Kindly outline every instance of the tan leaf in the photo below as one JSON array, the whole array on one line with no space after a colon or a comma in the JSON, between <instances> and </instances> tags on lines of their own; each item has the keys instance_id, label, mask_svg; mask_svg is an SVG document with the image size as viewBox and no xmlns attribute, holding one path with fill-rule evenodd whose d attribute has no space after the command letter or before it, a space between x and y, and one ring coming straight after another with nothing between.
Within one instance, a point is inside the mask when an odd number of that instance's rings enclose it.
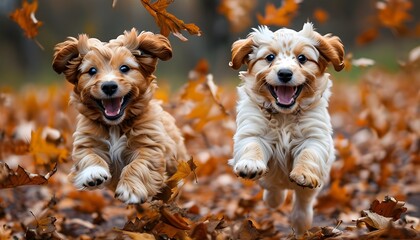
<instances>
[{"instance_id":1,"label":"tan leaf","mask_svg":"<svg viewBox=\"0 0 420 240\"><path fill-rule=\"evenodd\" d=\"M392 218L388 218L380 215L376 213L369 210L363 210L361 215L363 216L361 217L356 220L358 224L359 223L362 222L366 224L366 225L370 230L381 229L387 228L390 223L392 220Z\"/></svg>"}]
</instances>

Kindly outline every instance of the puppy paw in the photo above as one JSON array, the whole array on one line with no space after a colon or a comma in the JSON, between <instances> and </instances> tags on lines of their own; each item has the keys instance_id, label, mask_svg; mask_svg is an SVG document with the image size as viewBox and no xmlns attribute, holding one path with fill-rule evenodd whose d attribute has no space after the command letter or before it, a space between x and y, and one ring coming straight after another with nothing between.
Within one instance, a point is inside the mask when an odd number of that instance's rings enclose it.
<instances>
[{"instance_id":1,"label":"puppy paw","mask_svg":"<svg viewBox=\"0 0 420 240\"><path fill-rule=\"evenodd\" d=\"M137 182L134 186L133 184L123 180L120 180L117 187L115 191L115 197L126 204L140 204L144 203L148 199L148 195L149 195L144 185L140 182Z\"/></svg>"},{"instance_id":2,"label":"puppy paw","mask_svg":"<svg viewBox=\"0 0 420 240\"><path fill-rule=\"evenodd\" d=\"M265 174L267 170L267 166L260 160L255 160L243 159L241 160L235 164L234 168L234 172L236 175L246 179L256 180L258 179Z\"/></svg>"},{"instance_id":3,"label":"puppy paw","mask_svg":"<svg viewBox=\"0 0 420 240\"><path fill-rule=\"evenodd\" d=\"M76 188L81 189L88 189L90 190L98 188L103 188L106 184L111 178L111 175L108 170L101 166L90 166L85 169L84 169L77 174L74 179L74 184Z\"/></svg>"},{"instance_id":4,"label":"puppy paw","mask_svg":"<svg viewBox=\"0 0 420 240\"><path fill-rule=\"evenodd\" d=\"M289 176L290 181L294 182L298 185L302 187L314 188L322 186L321 185L321 179L315 174L308 169L302 166L296 166L292 171Z\"/></svg>"}]
</instances>

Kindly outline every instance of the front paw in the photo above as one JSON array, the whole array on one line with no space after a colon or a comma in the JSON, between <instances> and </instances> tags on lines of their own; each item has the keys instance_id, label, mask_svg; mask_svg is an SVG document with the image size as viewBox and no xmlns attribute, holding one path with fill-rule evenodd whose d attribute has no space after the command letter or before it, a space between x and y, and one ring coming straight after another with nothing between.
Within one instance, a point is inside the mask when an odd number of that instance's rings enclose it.
<instances>
[{"instance_id":1,"label":"front paw","mask_svg":"<svg viewBox=\"0 0 420 240\"><path fill-rule=\"evenodd\" d=\"M127 204L140 204L144 203L148 199L149 195L147 190L143 183L136 181L137 182L133 182L122 180L121 179L115 191L115 198L116 198L123 202Z\"/></svg>"},{"instance_id":2,"label":"front paw","mask_svg":"<svg viewBox=\"0 0 420 240\"><path fill-rule=\"evenodd\" d=\"M101 166L90 166L78 172L74 178L74 184L76 188L81 189L86 189L90 190L98 188L103 188L106 184L111 178L111 173L110 175L109 170Z\"/></svg>"},{"instance_id":3,"label":"front paw","mask_svg":"<svg viewBox=\"0 0 420 240\"><path fill-rule=\"evenodd\" d=\"M321 179L315 174L307 168L306 168L302 166L296 166L292 171L289 176L290 181L294 182L298 185L302 187L314 188L322 186L321 185Z\"/></svg>"},{"instance_id":4,"label":"front paw","mask_svg":"<svg viewBox=\"0 0 420 240\"><path fill-rule=\"evenodd\" d=\"M242 159L236 163L233 170L236 175L246 179L257 180L267 172L267 167L264 163L264 162L260 160L256 160Z\"/></svg>"}]
</instances>

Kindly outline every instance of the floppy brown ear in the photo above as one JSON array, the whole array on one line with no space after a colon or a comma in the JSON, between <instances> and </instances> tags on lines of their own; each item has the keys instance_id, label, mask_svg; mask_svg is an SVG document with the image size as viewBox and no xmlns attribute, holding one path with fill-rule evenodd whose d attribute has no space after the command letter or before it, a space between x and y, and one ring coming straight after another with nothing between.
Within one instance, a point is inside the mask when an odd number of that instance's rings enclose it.
<instances>
[{"instance_id":1,"label":"floppy brown ear","mask_svg":"<svg viewBox=\"0 0 420 240\"><path fill-rule=\"evenodd\" d=\"M67 40L61 43L59 43L55 46L54 51L52 66L55 71L60 74L63 73L65 74L67 80L71 83L75 84L77 81L77 75L78 67L81 62L80 54L88 51L88 39L87 35L81 34L78 39L71 37Z\"/></svg>"},{"instance_id":2,"label":"floppy brown ear","mask_svg":"<svg viewBox=\"0 0 420 240\"><path fill-rule=\"evenodd\" d=\"M341 71L345 66L343 59L344 61L344 47L339 37L330 35L331 34L328 34L323 36L319 35L318 38L318 46L316 46L322 57L326 59L327 61L332 63L336 71Z\"/></svg>"},{"instance_id":3,"label":"floppy brown ear","mask_svg":"<svg viewBox=\"0 0 420 240\"><path fill-rule=\"evenodd\" d=\"M70 60L78 56L79 52L77 47L78 43L78 39L70 37L67 41L65 41L57 44L54 49L54 53L52 65L53 69L59 74L63 73L67 68L67 65Z\"/></svg>"},{"instance_id":4,"label":"floppy brown ear","mask_svg":"<svg viewBox=\"0 0 420 240\"><path fill-rule=\"evenodd\" d=\"M244 64L248 62L248 55L252 52L253 48L253 42L251 38L246 38L248 39L241 39L236 41L232 44L231 55L232 53L231 59L231 63L230 61L229 66L236 70L238 69Z\"/></svg>"},{"instance_id":5,"label":"floppy brown ear","mask_svg":"<svg viewBox=\"0 0 420 240\"><path fill-rule=\"evenodd\" d=\"M142 52L148 55L159 58L159 59L164 61L168 60L172 58L172 49L169 40L164 36L160 34L155 34L151 32L142 32L137 38L139 44L138 47Z\"/></svg>"}]
</instances>

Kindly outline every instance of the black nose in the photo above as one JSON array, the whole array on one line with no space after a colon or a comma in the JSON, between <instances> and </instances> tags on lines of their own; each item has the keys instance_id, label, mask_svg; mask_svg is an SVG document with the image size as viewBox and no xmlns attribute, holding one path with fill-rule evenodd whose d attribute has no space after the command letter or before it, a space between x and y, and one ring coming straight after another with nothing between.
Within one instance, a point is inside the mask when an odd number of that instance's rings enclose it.
<instances>
[{"instance_id":1,"label":"black nose","mask_svg":"<svg viewBox=\"0 0 420 240\"><path fill-rule=\"evenodd\" d=\"M285 83L290 81L292 79L293 73L291 70L287 69L280 69L277 74L280 81Z\"/></svg>"},{"instance_id":2,"label":"black nose","mask_svg":"<svg viewBox=\"0 0 420 240\"><path fill-rule=\"evenodd\" d=\"M114 94L117 90L118 89L118 85L114 82L113 81L110 81L103 83L101 86L102 91L107 95L110 96Z\"/></svg>"}]
</instances>

